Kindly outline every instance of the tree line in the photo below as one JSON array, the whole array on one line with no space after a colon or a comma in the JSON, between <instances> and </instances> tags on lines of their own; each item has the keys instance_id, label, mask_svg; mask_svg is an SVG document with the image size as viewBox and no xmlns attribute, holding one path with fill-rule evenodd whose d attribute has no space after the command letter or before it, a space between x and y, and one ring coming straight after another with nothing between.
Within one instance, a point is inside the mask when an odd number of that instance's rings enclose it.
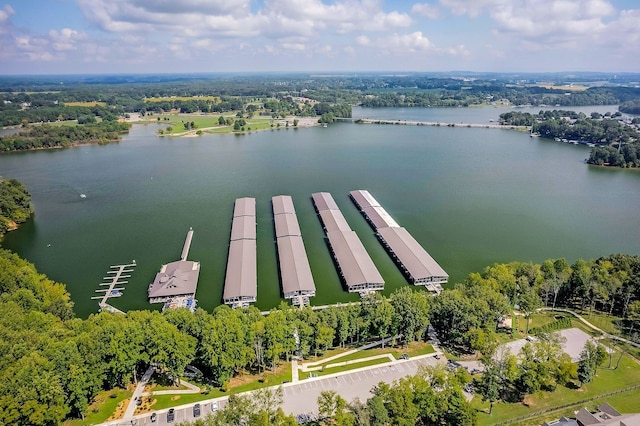
<instances>
[{"instance_id":1,"label":"tree line","mask_svg":"<svg viewBox=\"0 0 640 426\"><path fill-rule=\"evenodd\" d=\"M622 123L619 119L621 112L601 114L594 112L590 116L572 111L559 110L541 111L537 114L514 112L500 114L500 123L505 125L532 126L532 132L536 133L543 137L596 145L591 151L587 163L591 164L618 167L640 167L640 132L632 125Z\"/></svg>"},{"instance_id":2,"label":"tree line","mask_svg":"<svg viewBox=\"0 0 640 426\"><path fill-rule=\"evenodd\" d=\"M16 151L48 148L67 147L83 143L107 143L119 141L124 133L128 133L131 124L110 120L103 120L99 122L90 121L85 124L57 126L46 124L31 126L22 130L16 134L0 137L0 152Z\"/></svg>"},{"instance_id":3,"label":"tree line","mask_svg":"<svg viewBox=\"0 0 640 426\"><path fill-rule=\"evenodd\" d=\"M19 224L24 222L31 216L32 212L31 196L25 185L15 179L5 179L0 176L0 242L7 231L15 228Z\"/></svg>"}]
</instances>

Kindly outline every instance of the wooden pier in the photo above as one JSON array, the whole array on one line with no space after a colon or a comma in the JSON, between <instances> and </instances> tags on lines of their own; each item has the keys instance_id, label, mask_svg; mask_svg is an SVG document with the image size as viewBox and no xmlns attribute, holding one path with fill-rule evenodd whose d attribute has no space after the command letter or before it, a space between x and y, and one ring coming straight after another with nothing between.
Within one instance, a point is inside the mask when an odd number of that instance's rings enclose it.
<instances>
[{"instance_id":1,"label":"wooden pier","mask_svg":"<svg viewBox=\"0 0 640 426\"><path fill-rule=\"evenodd\" d=\"M99 299L98 304L101 310L106 310L110 312L125 313L108 304L107 301L110 298L122 296L123 286L129 282L125 279L131 277L130 273L133 272L133 268L137 265L134 260L132 263L128 264L112 265L107 273L107 276L103 277L104 282L99 285L105 287L94 291L97 293L104 293L101 295L92 297L91 299Z\"/></svg>"}]
</instances>

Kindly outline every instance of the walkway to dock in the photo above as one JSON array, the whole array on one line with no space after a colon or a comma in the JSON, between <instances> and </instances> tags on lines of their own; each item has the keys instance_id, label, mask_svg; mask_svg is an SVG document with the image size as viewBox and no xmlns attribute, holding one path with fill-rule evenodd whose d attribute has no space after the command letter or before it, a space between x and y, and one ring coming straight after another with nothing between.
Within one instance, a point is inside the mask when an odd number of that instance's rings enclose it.
<instances>
[{"instance_id":1,"label":"walkway to dock","mask_svg":"<svg viewBox=\"0 0 640 426\"><path fill-rule=\"evenodd\" d=\"M125 313L108 304L107 301L109 298L122 296L123 287L115 287L119 285L123 286L129 282L123 279L131 277L130 273L133 272L133 268L137 265L134 260L133 262L129 264L111 265L106 277L103 277L104 282L99 285L102 286L106 286L109 288L101 288L94 291L97 293L104 293L103 295L90 298L93 299L101 299L98 303L100 309L118 313Z\"/></svg>"}]
</instances>

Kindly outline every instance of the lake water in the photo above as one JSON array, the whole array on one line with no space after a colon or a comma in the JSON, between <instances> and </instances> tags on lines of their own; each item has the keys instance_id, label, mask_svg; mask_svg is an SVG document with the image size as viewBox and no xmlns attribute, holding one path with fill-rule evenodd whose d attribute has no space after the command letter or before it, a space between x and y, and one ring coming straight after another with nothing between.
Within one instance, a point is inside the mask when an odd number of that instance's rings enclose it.
<instances>
[{"instance_id":1,"label":"lake water","mask_svg":"<svg viewBox=\"0 0 640 426\"><path fill-rule=\"evenodd\" d=\"M136 125L120 143L101 146L95 145L59 150L0 155L0 175L20 179L32 192L36 213L32 220L7 235L2 245L22 255L53 279L66 283L81 317L97 310L97 302L91 299L111 264L138 262L123 297L110 300L118 309L159 308L146 302L146 290L161 265L179 258L188 227L195 231L189 259L202 262L197 298L200 306L210 310L221 302L234 199L250 195L257 199L258 243L258 307L266 310L281 302L270 199L273 195L287 194L293 197L317 289L313 305L358 299L342 289L310 198L315 191L331 192L351 226L358 234L387 282L385 294L408 284L374 236L373 232L347 196L351 189L368 189L401 226L405 226L451 276L451 282L460 282L469 272L478 271L492 263L516 260L539 262L550 257L592 258L618 252L640 254L640 172L602 169L583 164L589 148L529 137L526 133L506 130L337 123L325 128L275 130L242 135L207 135L196 138L158 138L156 125ZM497 119L503 108L354 109L354 117L482 123ZM589 108L584 111L615 111L615 107Z\"/></svg>"}]
</instances>

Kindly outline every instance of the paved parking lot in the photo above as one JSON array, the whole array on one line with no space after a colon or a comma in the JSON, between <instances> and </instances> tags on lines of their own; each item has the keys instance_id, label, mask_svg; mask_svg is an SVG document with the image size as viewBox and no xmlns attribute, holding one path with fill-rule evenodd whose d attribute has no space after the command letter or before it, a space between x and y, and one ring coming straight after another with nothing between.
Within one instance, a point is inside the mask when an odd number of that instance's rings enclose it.
<instances>
[{"instance_id":1,"label":"paved parking lot","mask_svg":"<svg viewBox=\"0 0 640 426\"><path fill-rule=\"evenodd\" d=\"M305 380L295 384L291 384L284 386L284 402L282 406L285 413L290 414L317 413L317 400L321 392L329 390L334 390L348 402L358 397L363 402L371 396L370 390L381 381L389 383L402 377L416 374L420 365L434 365L438 363L447 363L443 356L439 361L432 356L418 357L404 361L398 361L387 365L363 368L339 375L325 376Z\"/></svg>"},{"instance_id":2,"label":"paved parking lot","mask_svg":"<svg viewBox=\"0 0 640 426\"><path fill-rule=\"evenodd\" d=\"M282 407L285 413L296 415L311 413L317 414L317 400L322 391L333 390L349 402L356 398L360 398L363 402L371 396L370 390L381 381L390 383L402 377L416 374L420 365L433 365L447 362L442 355L437 361L432 354L407 360L399 360L389 364L366 367L332 375L323 376L283 385L284 401ZM122 426L131 425L163 425L176 424L186 420L193 421L193 403L182 406L174 407L175 418L171 424L167 422L167 409L156 411L156 421L152 423L150 418L151 413L136 416L133 423L129 421L111 422L106 425ZM201 407L201 418L212 412L211 405L212 400L200 401ZM216 399L218 407L222 409L226 403L227 398Z\"/></svg>"}]
</instances>

